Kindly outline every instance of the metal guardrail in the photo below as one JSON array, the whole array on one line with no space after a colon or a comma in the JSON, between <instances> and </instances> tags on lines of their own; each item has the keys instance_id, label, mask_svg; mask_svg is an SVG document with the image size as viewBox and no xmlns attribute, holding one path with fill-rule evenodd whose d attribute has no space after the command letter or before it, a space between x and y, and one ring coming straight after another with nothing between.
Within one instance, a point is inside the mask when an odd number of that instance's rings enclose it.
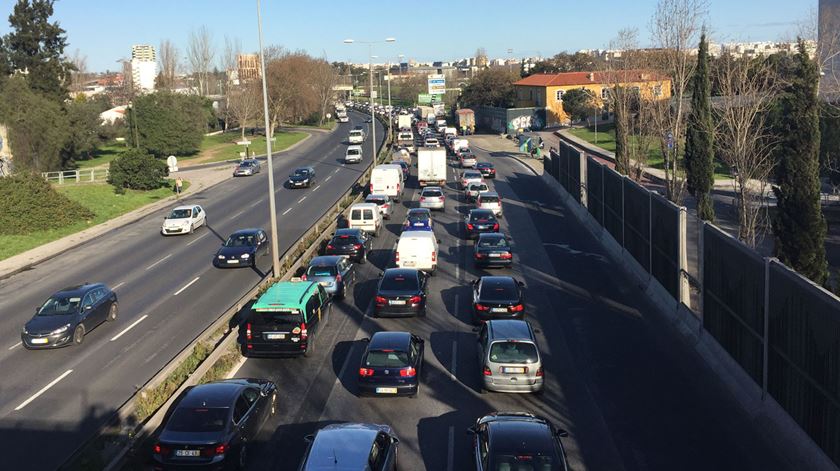
<instances>
[{"instance_id":1,"label":"metal guardrail","mask_svg":"<svg viewBox=\"0 0 840 471\"><path fill-rule=\"evenodd\" d=\"M42 175L48 182L60 184L71 183L87 183L106 182L109 175L109 169L104 167L97 168L70 170L54 172L43 172Z\"/></svg>"}]
</instances>

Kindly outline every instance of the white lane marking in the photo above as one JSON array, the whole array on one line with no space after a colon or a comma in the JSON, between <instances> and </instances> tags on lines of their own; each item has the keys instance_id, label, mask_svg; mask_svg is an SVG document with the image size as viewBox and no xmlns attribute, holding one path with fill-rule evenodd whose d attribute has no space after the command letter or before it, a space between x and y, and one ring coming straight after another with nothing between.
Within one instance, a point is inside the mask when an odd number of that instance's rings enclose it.
<instances>
[{"instance_id":1,"label":"white lane marking","mask_svg":"<svg viewBox=\"0 0 840 471\"><path fill-rule=\"evenodd\" d=\"M115 290L122 286L126 284L126 282L124 281L119 283L112 288L112 290Z\"/></svg>"},{"instance_id":2,"label":"white lane marking","mask_svg":"<svg viewBox=\"0 0 840 471\"><path fill-rule=\"evenodd\" d=\"M23 344L21 343L23 342L19 342L15 344L8 348L8 350L12 350L17 347Z\"/></svg>"},{"instance_id":3,"label":"white lane marking","mask_svg":"<svg viewBox=\"0 0 840 471\"><path fill-rule=\"evenodd\" d=\"M339 172L340 168L336 168L334 172L333 173L333 174L337 174Z\"/></svg>"},{"instance_id":4,"label":"white lane marking","mask_svg":"<svg viewBox=\"0 0 840 471\"><path fill-rule=\"evenodd\" d=\"M325 180L325 182L329 181L331 179L332 175L329 175Z\"/></svg>"},{"instance_id":5,"label":"white lane marking","mask_svg":"<svg viewBox=\"0 0 840 471\"><path fill-rule=\"evenodd\" d=\"M236 375L241 368L245 363L246 362L248 357L242 356L239 362L230 370L226 376L226 379L230 379L236 376Z\"/></svg>"},{"instance_id":6,"label":"white lane marking","mask_svg":"<svg viewBox=\"0 0 840 471\"><path fill-rule=\"evenodd\" d=\"M457 342L453 340L452 347L452 363L450 376L452 381L457 381Z\"/></svg>"},{"instance_id":7,"label":"white lane marking","mask_svg":"<svg viewBox=\"0 0 840 471\"><path fill-rule=\"evenodd\" d=\"M182 288L173 294L173 296L177 296L178 295L189 287L193 284L198 281L200 277L195 277L195 278Z\"/></svg>"},{"instance_id":8,"label":"white lane marking","mask_svg":"<svg viewBox=\"0 0 840 471\"><path fill-rule=\"evenodd\" d=\"M162 262L166 260L172 256L172 252L161 259L155 262L151 265L145 268L145 270L149 270Z\"/></svg>"},{"instance_id":9,"label":"white lane marking","mask_svg":"<svg viewBox=\"0 0 840 471\"><path fill-rule=\"evenodd\" d=\"M307 197L308 196L303 196L303 197L299 199L297 203L299 204L303 202Z\"/></svg>"},{"instance_id":10,"label":"white lane marking","mask_svg":"<svg viewBox=\"0 0 840 471\"><path fill-rule=\"evenodd\" d=\"M321 186L322 185L320 185L316 186L313 190L313 191L317 191Z\"/></svg>"},{"instance_id":11,"label":"white lane marking","mask_svg":"<svg viewBox=\"0 0 840 471\"><path fill-rule=\"evenodd\" d=\"M282 215L286 215L287 213L291 211L292 208L291 207L289 208L282 213Z\"/></svg>"},{"instance_id":12,"label":"white lane marking","mask_svg":"<svg viewBox=\"0 0 840 471\"><path fill-rule=\"evenodd\" d=\"M234 214L231 218L232 219L237 217L243 213L245 211L243 210L240 211Z\"/></svg>"},{"instance_id":13,"label":"white lane marking","mask_svg":"<svg viewBox=\"0 0 840 471\"><path fill-rule=\"evenodd\" d=\"M263 200L259 200L255 202L250 205L249 207L253 208L254 207L263 202L261 201Z\"/></svg>"},{"instance_id":14,"label":"white lane marking","mask_svg":"<svg viewBox=\"0 0 840 471\"><path fill-rule=\"evenodd\" d=\"M70 368L57 378L44 387L32 396L23 402L13 410L17 411L21 410L48 390L63 379L74 371Z\"/></svg>"},{"instance_id":15,"label":"white lane marking","mask_svg":"<svg viewBox=\"0 0 840 471\"><path fill-rule=\"evenodd\" d=\"M208 233L206 232L201 235L193 239L193 240L186 244L188 246L189 246L196 242L207 235Z\"/></svg>"},{"instance_id":16,"label":"white lane marking","mask_svg":"<svg viewBox=\"0 0 840 471\"><path fill-rule=\"evenodd\" d=\"M448 444L447 459L447 471L452 471L454 463L454 426L449 426L448 435L448 440L449 446Z\"/></svg>"},{"instance_id":17,"label":"white lane marking","mask_svg":"<svg viewBox=\"0 0 840 471\"><path fill-rule=\"evenodd\" d=\"M110 339L111 342L115 341L118 339L146 318L148 317L147 313L135 321L130 325L116 335Z\"/></svg>"}]
</instances>

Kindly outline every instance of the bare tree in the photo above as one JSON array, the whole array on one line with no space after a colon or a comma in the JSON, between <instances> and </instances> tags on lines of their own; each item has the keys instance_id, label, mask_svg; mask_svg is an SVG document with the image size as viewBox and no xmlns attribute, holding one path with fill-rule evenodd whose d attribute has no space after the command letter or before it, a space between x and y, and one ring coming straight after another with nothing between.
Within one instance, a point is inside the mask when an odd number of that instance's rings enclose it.
<instances>
[{"instance_id":1,"label":"bare tree","mask_svg":"<svg viewBox=\"0 0 840 471\"><path fill-rule=\"evenodd\" d=\"M766 60L754 61L725 57L718 63L717 76L723 102L714 109L716 125L715 140L718 155L734 172L734 190L737 196L739 239L754 248L763 235L762 228L766 226L763 219L767 217L765 194L768 188L768 181L774 167L773 153L777 140L767 122L767 116L779 91L780 83L773 68Z\"/></svg>"},{"instance_id":2,"label":"bare tree","mask_svg":"<svg viewBox=\"0 0 840 471\"><path fill-rule=\"evenodd\" d=\"M225 130L229 127L229 120L233 117L230 110L229 105L232 93L236 90L235 86L243 83L239 76L238 65L238 58L242 51L241 41L237 38L230 38L225 35L225 43L224 52L222 58L222 65L224 69L225 78L223 82L222 92L225 97L225 101L220 110L220 115L223 121L223 125Z\"/></svg>"},{"instance_id":3,"label":"bare tree","mask_svg":"<svg viewBox=\"0 0 840 471\"><path fill-rule=\"evenodd\" d=\"M319 125L323 125L327 111L335 94L334 88L338 81L338 75L336 69L325 59L315 60L312 69L312 74L314 93L317 98L319 109Z\"/></svg>"},{"instance_id":4,"label":"bare tree","mask_svg":"<svg viewBox=\"0 0 840 471\"><path fill-rule=\"evenodd\" d=\"M176 46L168 39L163 39L160 44L158 54L160 65L160 74L159 87L172 90L175 86L175 82L179 60L179 52Z\"/></svg>"},{"instance_id":5,"label":"bare tree","mask_svg":"<svg viewBox=\"0 0 840 471\"><path fill-rule=\"evenodd\" d=\"M684 103L690 81L694 74L696 62L691 52L698 40L702 21L708 9L708 0L659 0L651 25L652 38L656 46L661 49L659 67L671 80L673 106L665 106L661 103L656 103L653 121L664 163L666 197L677 204L681 203L685 190L685 179L681 175L680 154L686 126L686 112Z\"/></svg>"},{"instance_id":6,"label":"bare tree","mask_svg":"<svg viewBox=\"0 0 840 471\"><path fill-rule=\"evenodd\" d=\"M197 82L197 90L199 94L203 96L208 94L211 68L215 55L215 50L212 43L213 41L212 35L206 26L202 26L197 30L190 32L187 54L187 58L190 64L194 80Z\"/></svg>"},{"instance_id":7,"label":"bare tree","mask_svg":"<svg viewBox=\"0 0 840 471\"><path fill-rule=\"evenodd\" d=\"M89 76L87 65L87 57L81 53L79 49L75 49L73 56L69 59L72 65L71 78L71 90L77 92L82 90L85 82L88 80Z\"/></svg>"},{"instance_id":8,"label":"bare tree","mask_svg":"<svg viewBox=\"0 0 840 471\"><path fill-rule=\"evenodd\" d=\"M260 116L262 100L261 90L255 82L250 82L231 87L228 95L227 104L227 108L231 117L239 126L241 130L241 139L245 140L245 130L246 126Z\"/></svg>"}]
</instances>

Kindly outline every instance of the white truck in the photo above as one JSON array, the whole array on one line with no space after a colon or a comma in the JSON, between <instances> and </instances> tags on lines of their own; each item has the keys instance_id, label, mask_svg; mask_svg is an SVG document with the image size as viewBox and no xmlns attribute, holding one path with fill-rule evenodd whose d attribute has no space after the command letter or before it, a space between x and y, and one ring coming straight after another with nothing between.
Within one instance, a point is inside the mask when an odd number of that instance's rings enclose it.
<instances>
[{"instance_id":1,"label":"white truck","mask_svg":"<svg viewBox=\"0 0 840 471\"><path fill-rule=\"evenodd\" d=\"M447 179L447 169L446 150L443 148L420 148L418 151L418 159L417 163L418 167L418 180L421 187L429 185L440 186L445 186Z\"/></svg>"},{"instance_id":2,"label":"white truck","mask_svg":"<svg viewBox=\"0 0 840 471\"><path fill-rule=\"evenodd\" d=\"M405 185L404 186L402 166L394 164L382 164L373 168L370 179L370 194L384 194L390 197L396 202L400 202Z\"/></svg>"},{"instance_id":3,"label":"white truck","mask_svg":"<svg viewBox=\"0 0 840 471\"><path fill-rule=\"evenodd\" d=\"M401 131L406 130L411 131L412 120L410 115L397 115L397 128Z\"/></svg>"}]
</instances>

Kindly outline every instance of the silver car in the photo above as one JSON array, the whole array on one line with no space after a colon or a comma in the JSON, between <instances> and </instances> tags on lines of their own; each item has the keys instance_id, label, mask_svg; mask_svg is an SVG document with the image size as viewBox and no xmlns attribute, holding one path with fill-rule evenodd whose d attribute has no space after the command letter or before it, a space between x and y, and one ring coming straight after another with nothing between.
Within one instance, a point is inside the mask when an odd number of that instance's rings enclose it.
<instances>
[{"instance_id":1,"label":"silver car","mask_svg":"<svg viewBox=\"0 0 840 471\"><path fill-rule=\"evenodd\" d=\"M383 219L390 219L393 209L393 203L391 199L388 195L382 194L369 194L365 199L365 203L373 203L377 204L380 213Z\"/></svg>"},{"instance_id":2,"label":"silver car","mask_svg":"<svg viewBox=\"0 0 840 471\"><path fill-rule=\"evenodd\" d=\"M543 367L533 328L527 321L511 319L488 320L480 328L478 338L478 356L481 375L483 379L482 388L490 391L518 393L540 392L543 388L544 382Z\"/></svg>"},{"instance_id":3,"label":"silver car","mask_svg":"<svg viewBox=\"0 0 840 471\"><path fill-rule=\"evenodd\" d=\"M424 187L420 195L419 202L419 208L436 209L443 211L445 210L445 197L441 188L436 186Z\"/></svg>"},{"instance_id":4,"label":"silver car","mask_svg":"<svg viewBox=\"0 0 840 471\"><path fill-rule=\"evenodd\" d=\"M476 198L476 204L477 208L491 210L497 218L502 216L502 198L495 192L486 191L478 194Z\"/></svg>"},{"instance_id":5,"label":"silver car","mask_svg":"<svg viewBox=\"0 0 840 471\"><path fill-rule=\"evenodd\" d=\"M308 444L304 459L298 471L349 470L390 471L396 470L399 440L389 425L350 423L329 425L319 430L316 434L305 437Z\"/></svg>"},{"instance_id":6,"label":"silver car","mask_svg":"<svg viewBox=\"0 0 840 471\"><path fill-rule=\"evenodd\" d=\"M250 176L260 172L261 170L261 166L259 161L255 159L248 159L240 162L235 169L233 175L234 177L239 176Z\"/></svg>"},{"instance_id":7,"label":"silver car","mask_svg":"<svg viewBox=\"0 0 840 471\"><path fill-rule=\"evenodd\" d=\"M490 191L489 187L486 183L482 181L483 182L473 182L468 184L465 193L466 199L469 201L475 201L481 193L485 193Z\"/></svg>"},{"instance_id":8,"label":"silver car","mask_svg":"<svg viewBox=\"0 0 840 471\"><path fill-rule=\"evenodd\" d=\"M302 278L307 281L316 282L323 286L324 290L338 299L344 299L348 290L355 281L355 266L346 255L328 255L313 258Z\"/></svg>"}]
</instances>

